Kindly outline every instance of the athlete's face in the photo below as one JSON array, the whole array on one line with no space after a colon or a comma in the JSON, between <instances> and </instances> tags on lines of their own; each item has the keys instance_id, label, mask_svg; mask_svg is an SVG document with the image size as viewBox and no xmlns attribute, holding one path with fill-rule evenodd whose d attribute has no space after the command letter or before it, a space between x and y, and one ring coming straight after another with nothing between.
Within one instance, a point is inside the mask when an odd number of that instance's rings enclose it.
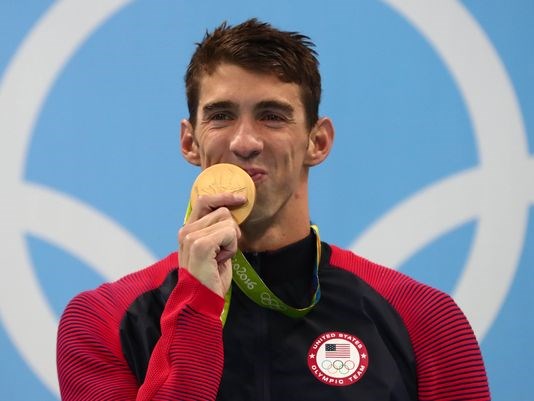
<instances>
[{"instance_id":1,"label":"athlete's face","mask_svg":"<svg viewBox=\"0 0 534 401\"><path fill-rule=\"evenodd\" d=\"M196 127L192 127L187 121L182 122L182 152L189 161L204 168L222 162L235 164L246 170L255 182L257 194L256 202L249 221L259 221L275 217L280 211L290 208L307 207L307 179L309 166L318 163L314 141L316 128L307 129L304 108L301 99L299 85L283 82L273 75L255 73L231 64L222 64L210 75L206 75L201 79Z\"/></svg>"}]
</instances>

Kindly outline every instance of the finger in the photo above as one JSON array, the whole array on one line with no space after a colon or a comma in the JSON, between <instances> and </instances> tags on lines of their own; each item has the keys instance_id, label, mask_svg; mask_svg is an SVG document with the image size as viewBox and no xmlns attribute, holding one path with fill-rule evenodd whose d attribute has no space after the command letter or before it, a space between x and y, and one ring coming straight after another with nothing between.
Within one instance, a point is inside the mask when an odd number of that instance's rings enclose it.
<instances>
[{"instance_id":1,"label":"finger","mask_svg":"<svg viewBox=\"0 0 534 401\"><path fill-rule=\"evenodd\" d=\"M179 233L179 258L181 267L188 267L191 263L191 252L198 252L207 260L216 258L223 249L224 255L228 252L233 256L237 250L237 242L242 234L239 227L230 216L228 211L224 212L219 210L211 214L216 215L225 215L225 218L220 217L221 220L215 216L209 215L198 221L189 225L182 227ZM220 263L220 260L215 261Z\"/></svg>"},{"instance_id":2,"label":"finger","mask_svg":"<svg viewBox=\"0 0 534 401\"><path fill-rule=\"evenodd\" d=\"M232 217L230 212L226 207L222 207L192 223L184 225L178 232L179 260L181 266L185 266L189 265L189 258L190 246L199 237L206 236L212 233L212 230L216 230L222 227L219 223L225 222L233 228L238 239L240 238L241 232L237 224Z\"/></svg>"},{"instance_id":3,"label":"finger","mask_svg":"<svg viewBox=\"0 0 534 401\"><path fill-rule=\"evenodd\" d=\"M178 241L180 245L186 236L193 232L201 230L220 222L227 221L233 225L235 222L229 209L225 207L219 207L219 208L204 216L195 221L188 222L183 226L180 229L178 233ZM239 227L235 224L239 236L240 234Z\"/></svg>"},{"instance_id":4,"label":"finger","mask_svg":"<svg viewBox=\"0 0 534 401\"><path fill-rule=\"evenodd\" d=\"M184 256L184 262L180 256L180 263L181 267L185 268L204 285L223 297L228 287L229 276L231 279L231 268L230 259L237 251L238 238L236 228L232 225L225 221L191 233L184 239L182 252Z\"/></svg>"},{"instance_id":5,"label":"finger","mask_svg":"<svg viewBox=\"0 0 534 401\"><path fill-rule=\"evenodd\" d=\"M244 195L228 192L212 195L203 195L197 198L195 205L191 211L190 215L187 222L193 222L209 214L215 210L222 207L226 207L230 209L244 205L247 201L247 199Z\"/></svg>"},{"instance_id":6,"label":"finger","mask_svg":"<svg viewBox=\"0 0 534 401\"><path fill-rule=\"evenodd\" d=\"M185 262L189 259L189 255L192 247L196 242L213 238L216 240L218 239L225 242L216 242L211 245L210 249L205 249L204 252L207 252L217 248L224 248L227 244L227 240L224 236L218 237L212 235L218 231L230 232L233 238L239 239L241 233L239 228L233 220L227 218L227 219L192 230L193 224L182 228L179 233L179 248L181 256L181 260ZM206 246L210 243L206 242Z\"/></svg>"},{"instance_id":7,"label":"finger","mask_svg":"<svg viewBox=\"0 0 534 401\"><path fill-rule=\"evenodd\" d=\"M195 233L189 239L188 247L189 249L189 261L191 265L196 265L201 266L204 261L217 264L222 263L234 256L238 248L238 237L235 228L222 222L203 230Z\"/></svg>"}]
</instances>

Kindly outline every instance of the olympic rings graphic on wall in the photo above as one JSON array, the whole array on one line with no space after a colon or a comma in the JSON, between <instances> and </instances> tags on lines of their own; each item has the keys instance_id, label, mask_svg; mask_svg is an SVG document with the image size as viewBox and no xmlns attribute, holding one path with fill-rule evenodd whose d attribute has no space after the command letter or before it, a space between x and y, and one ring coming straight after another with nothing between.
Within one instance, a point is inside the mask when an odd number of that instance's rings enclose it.
<instances>
[{"instance_id":1,"label":"olympic rings graphic on wall","mask_svg":"<svg viewBox=\"0 0 534 401\"><path fill-rule=\"evenodd\" d=\"M401 14L431 42L453 74L466 100L480 144L481 167L459 174L419 193L380 220L357 240L352 248L373 258L377 247L378 259L384 256L383 244L390 242L397 246L383 263L397 265L451 227L473 217L480 217L481 226L471 254L454 296L471 320L479 338L483 337L492 323L509 290L523 245L527 207L534 201L533 181L534 161L525 154L525 136L515 94L498 57L476 23L458 1L435 3L428 7L425 0L409 2L388 0L389 5ZM0 173L0 182L4 190L3 217L3 266L17 266L17 273L5 270L0 298L0 318L9 337L37 377L52 391L58 394L54 348L57 323L37 280L24 241L24 233L32 233L72 253L111 280L129 272L127 267L147 265L155 259L152 254L130 233L92 207L57 191L23 180L26 152L34 126L51 87L72 55L104 21L131 2L127 0L111 0L91 2L56 1L28 34L7 67L0 83L0 132L17 134L0 137L0 154L7 166ZM453 23L474 33L472 41L461 39L469 50L479 50L469 66L458 66L456 54L466 49L457 45L457 52L453 52L455 41L444 42L440 33L431 30L443 25L432 21L442 15L455 16ZM432 205L448 205L440 220L432 226L422 226L414 233L389 240L413 213L423 215ZM116 259L105 250L96 249L69 230L72 225L84 227L87 238L93 233L103 234L118 248L129 250ZM486 280L480 280L486 260L494 256L483 245L492 242L490 236L499 233L504 244L498 261L491 261L501 268ZM498 182L514 183L513 192L506 200L488 195L482 208L478 201L485 194L495 175L505 177ZM482 63L489 79L471 80L470 68L477 69ZM480 288L481 303L470 302L471 288ZM506 219L506 232L492 228L499 225L497 217ZM25 294L25 303L14 306L12 301L21 293ZM281 306L267 294L261 302ZM495 158L495 154L510 154L510 160ZM507 136L493 135L497 125ZM71 224L57 225L57 216ZM34 334L34 327L39 327L39 339ZM42 49L55 49L43 53Z\"/></svg>"}]
</instances>

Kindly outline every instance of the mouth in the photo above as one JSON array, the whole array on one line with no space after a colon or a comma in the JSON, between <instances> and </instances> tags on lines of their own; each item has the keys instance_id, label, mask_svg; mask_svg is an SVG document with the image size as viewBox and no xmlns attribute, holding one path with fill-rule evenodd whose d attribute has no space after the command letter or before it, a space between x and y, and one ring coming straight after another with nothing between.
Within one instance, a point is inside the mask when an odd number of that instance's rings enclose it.
<instances>
[{"instance_id":1,"label":"mouth","mask_svg":"<svg viewBox=\"0 0 534 401\"><path fill-rule=\"evenodd\" d=\"M252 179L255 183L262 181L267 174L264 169L254 168L243 168Z\"/></svg>"}]
</instances>

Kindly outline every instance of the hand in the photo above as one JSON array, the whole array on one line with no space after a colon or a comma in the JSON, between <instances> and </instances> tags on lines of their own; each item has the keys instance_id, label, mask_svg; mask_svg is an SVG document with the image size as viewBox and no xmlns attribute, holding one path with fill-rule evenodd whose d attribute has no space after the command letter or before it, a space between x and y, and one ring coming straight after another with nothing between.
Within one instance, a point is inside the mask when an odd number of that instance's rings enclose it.
<instances>
[{"instance_id":1,"label":"hand","mask_svg":"<svg viewBox=\"0 0 534 401\"><path fill-rule=\"evenodd\" d=\"M199 197L185 225L178 232L179 252L179 263L181 267L186 269L203 284L223 298L230 286L232 277L231 259L238 250L238 241L241 235L239 227L231 215L229 208L241 206L246 203L246 198L241 195L235 195L231 193L225 193L214 195L207 195Z\"/></svg>"}]
</instances>

